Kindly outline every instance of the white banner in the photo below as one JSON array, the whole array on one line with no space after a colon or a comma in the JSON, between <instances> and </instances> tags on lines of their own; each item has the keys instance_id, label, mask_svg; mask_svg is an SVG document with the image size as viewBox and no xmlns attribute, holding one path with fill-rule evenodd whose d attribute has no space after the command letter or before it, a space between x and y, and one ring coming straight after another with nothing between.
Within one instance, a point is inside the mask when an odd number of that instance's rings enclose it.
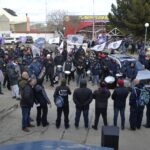
<instances>
[{"instance_id":1,"label":"white banner","mask_svg":"<svg viewBox=\"0 0 150 150\"><path fill-rule=\"evenodd\" d=\"M120 46L122 42L122 40L118 40L120 41L113 42L108 45L108 49L118 49Z\"/></svg>"},{"instance_id":2,"label":"white banner","mask_svg":"<svg viewBox=\"0 0 150 150\"><path fill-rule=\"evenodd\" d=\"M83 44L83 41L84 37L80 35L69 35L67 36L67 40L69 43L78 44Z\"/></svg>"},{"instance_id":3,"label":"white banner","mask_svg":"<svg viewBox=\"0 0 150 150\"><path fill-rule=\"evenodd\" d=\"M95 46L91 48L91 50L98 51L103 51L106 45L106 41L105 43L98 45Z\"/></svg>"},{"instance_id":4,"label":"white banner","mask_svg":"<svg viewBox=\"0 0 150 150\"><path fill-rule=\"evenodd\" d=\"M56 37L54 38L50 38L48 41L49 44L59 44L60 40L60 37Z\"/></svg>"},{"instance_id":5,"label":"white banner","mask_svg":"<svg viewBox=\"0 0 150 150\"><path fill-rule=\"evenodd\" d=\"M88 49L88 44L86 43L80 44L76 44L67 42L67 49L68 53L72 52L72 50L74 47L75 44L78 49L82 44L82 47L86 53L87 47Z\"/></svg>"}]
</instances>

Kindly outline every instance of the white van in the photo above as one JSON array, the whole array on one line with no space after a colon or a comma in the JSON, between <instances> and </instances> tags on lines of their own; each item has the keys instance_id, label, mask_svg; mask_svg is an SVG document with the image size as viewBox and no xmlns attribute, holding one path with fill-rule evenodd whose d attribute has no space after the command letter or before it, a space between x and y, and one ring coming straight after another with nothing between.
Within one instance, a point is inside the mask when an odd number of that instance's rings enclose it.
<instances>
[{"instance_id":1,"label":"white van","mask_svg":"<svg viewBox=\"0 0 150 150\"><path fill-rule=\"evenodd\" d=\"M4 39L4 44L16 44L17 42L16 38L12 37L7 37L5 38Z\"/></svg>"}]
</instances>

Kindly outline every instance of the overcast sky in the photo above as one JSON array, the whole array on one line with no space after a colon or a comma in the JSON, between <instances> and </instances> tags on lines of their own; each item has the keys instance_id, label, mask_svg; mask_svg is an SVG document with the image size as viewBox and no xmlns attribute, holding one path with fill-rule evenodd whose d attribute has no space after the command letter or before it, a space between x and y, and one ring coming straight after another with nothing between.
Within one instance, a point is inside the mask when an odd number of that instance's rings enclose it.
<instances>
[{"instance_id":1,"label":"overcast sky","mask_svg":"<svg viewBox=\"0 0 150 150\"><path fill-rule=\"evenodd\" d=\"M109 11L110 12L112 3L116 4L116 0L5 0L0 0L0 6L3 8L9 8L13 10L19 15L25 15L27 12L30 19L30 21L33 22L43 22L45 21L46 11L47 9L47 13L48 13L53 10L60 9L64 10L68 12L73 15L92 15L93 13L93 1L94 1L94 14L101 15L107 15Z\"/></svg>"}]
</instances>

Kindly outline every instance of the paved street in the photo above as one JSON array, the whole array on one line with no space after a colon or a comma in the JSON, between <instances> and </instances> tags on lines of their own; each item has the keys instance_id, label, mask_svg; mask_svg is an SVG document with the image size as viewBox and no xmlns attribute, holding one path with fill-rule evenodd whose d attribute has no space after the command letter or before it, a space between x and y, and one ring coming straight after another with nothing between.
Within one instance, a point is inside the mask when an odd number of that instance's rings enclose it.
<instances>
[{"instance_id":1,"label":"paved street","mask_svg":"<svg viewBox=\"0 0 150 150\"><path fill-rule=\"evenodd\" d=\"M91 128L92 125L94 120L94 100L92 103L90 107L90 114L89 118L90 122L90 128L85 130L83 122L83 118L81 117L80 125L79 129L75 129L74 124L75 110L75 106L73 102L72 101L72 96L69 97L70 103L70 125L71 127L67 130L65 130L63 122L63 117L62 119L62 123L60 129L56 129L55 125L56 113L56 108L53 102L53 97L52 99L54 88L51 88L47 82L45 85L48 94L52 103L52 107L49 111L48 115L48 119L50 123L50 126L44 128L42 127L38 127L32 128L30 132L26 133L21 130L21 112L19 106L19 102L14 99L11 98L11 92L4 89L4 94L6 95L0 95L0 131L0 144L8 144L24 142L28 141L47 140L54 140L71 141L77 143L100 146L101 142L101 128L103 124L102 120L100 117L99 127L100 128L96 131ZM126 108L126 129L123 131L120 130L119 149L122 150L149 150L150 144L150 130L143 127L139 130L135 131L130 131L129 128L129 107ZM108 115L108 119L109 125L113 125L113 104L111 98L109 100ZM31 117L35 120L36 114L36 109L34 106L31 113ZM71 83L70 88L71 86L72 92L74 89L74 83ZM93 91L96 87L96 86L92 87L90 84L88 86L92 88ZM145 113L144 115L143 124L145 123ZM119 119L119 127L120 125L120 117ZM127 106L128 106L128 100L127 102ZM34 124L36 124L35 121Z\"/></svg>"}]
</instances>

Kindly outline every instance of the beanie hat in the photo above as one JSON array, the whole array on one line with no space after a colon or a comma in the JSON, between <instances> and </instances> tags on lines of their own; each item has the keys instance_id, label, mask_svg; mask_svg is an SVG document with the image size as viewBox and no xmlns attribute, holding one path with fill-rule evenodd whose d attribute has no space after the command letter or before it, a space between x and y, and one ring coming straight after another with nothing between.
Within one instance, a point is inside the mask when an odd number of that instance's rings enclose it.
<instances>
[{"instance_id":1,"label":"beanie hat","mask_svg":"<svg viewBox=\"0 0 150 150\"><path fill-rule=\"evenodd\" d=\"M120 86L124 86L124 80L120 80L120 78L117 82L118 85Z\"/></svg>"}]
</instances>

